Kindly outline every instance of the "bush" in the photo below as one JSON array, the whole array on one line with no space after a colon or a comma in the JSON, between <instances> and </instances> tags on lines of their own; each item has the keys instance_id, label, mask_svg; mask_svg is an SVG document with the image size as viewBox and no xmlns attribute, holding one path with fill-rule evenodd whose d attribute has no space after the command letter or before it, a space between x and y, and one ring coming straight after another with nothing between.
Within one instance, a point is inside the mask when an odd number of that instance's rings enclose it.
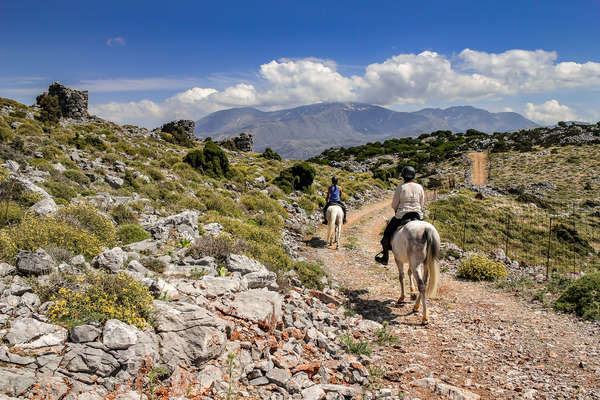
<instances>
[{"instance_id":1,"label":"bush","mask_svg":"<svg viewBox=\"0 0 600 400\"><path fill-rule=\"evenodd\" d=\"M5 143L12 140L14 137L14 133L11 127L1 119L0 120L0 143Z\"/></svg>"},{"instance_id":2,"label":"bush","mask_svg":"<svg viewBox=\"0 0 600 400\"><path fill-rule=\"evenodd\" d=\"M483 255L475 254L462 262L457 271L457 277L477 281L485 280L486 281L492 281L505 278L507 274L506 266L500 262L493 261Z\"/></svg>"},{"instance_id":3,"label":"bush","mask_svg":"<svg viewBox=\"0 0 600 400\"><path fill-rule=\"evenodd\" d=\"M136 223L137 219L136 214L132 211L128 205L124 204L120 204L112 208L113 209L109 212L117 224L118 225Z\"/></svg>"},{"instance_id":4,"label":"bush","mask_svg":"<svg viewBox=\"0 0 600 400\"><path fill-rule=\"evenodd\" d=\"M39 120L43 122L57 123L62 116L62 114L59 106L58 97L47 94L49 93L44 93L36 97L36 103L40 106L41 110Z\"/></svg>"},{"instance_id":5,"label":"bush","mask_svg":"<svg viewBox=\"0 0 600 400\"><path fill-rule=\"evenodd\" d=\"M50 193L56 200L62 200L62 203L66 203L70 202L72 198L76 197L77 195L76 191L68 184L63 182L53 181L46 181L43 185Z\"/></svg>"},{"instance_id":6,"label":"bush","mask_svg":"<svg viewBox=\"0 0 600 400\"><path fill-rule=\"evenodd\" d=\"M273 183L282 189L285 193L289 193L295 190L305 191L312 185L316 172L312 166L305 162L301 162L289 168L282 170L279 176L274 179Z\"/></svg>"},{"instance_id":7,"label":"bush","mask_svg":"<svg viewBox=\"0 0 600 400\"><path fill-rule=\"evenodd\" d=\"M102 244L108 247L113 247L116 242L116 236L115 227L110 217L99 212L97 209L90 205L81 203L83 204L73 204L61 209L57 213L56 218L64 221L77 228L84 229L99 239Z\"/></svg>"},{"instance_id":8,"label":"bush","mask_svg":"<svg viewBox=\"0 0 600 400\"><path fill-rule=\"evenodd\" d=\"M270 147L267 147L264 152L259 156L266 159L281 161L281 156L277 153L273 151Z\"/></svg>"},{"instance_id":9,"label":"bush","mask_svg":"<svg viewBox=\"0 0 600 400\"><path fill-rule=\"evenodd\" d=\"M10 230L4 229L0 231L0 258L4 261L13 261L19 249L33 251L41 247L54 246L63 248L75 254L82 254L89 259L101 253L104 244L94 235L83 229L75 227L67 222L51 217L47 217L35 218L30 215L26 215L17 225L12 226Z\"/></svg>"},{"instance_id":10,"label":"bush","mask_svg":"<svg viewBox=\"0 0 600 400\"><path fill-rule=\"evenodd\" d=\"M128 244L138 242L150 238L150 234L146 231L138 224L125 224L120 227L117 231L117 237L119 241L123 244Z\"/></svg>"},{"instance_id":11,"label":"bush","mask_svg":"<svg viewBox=\"0 0 600 400\"><path fill-rule=\"evenodd\" d=\"M189 136L183 127L180 126L175 129L169 132L161 132L160 135L162 139L170 143L180 145L186 147L192 147L195 145L195 141Z\"/></svg>"},{"instance_id":12,"label":"bush","mask_svg":"<svg viewBox=\"0 0 600 400\"><path fill-rule=\"evenodd\" d=\"M151 257L147 257L140 260L140 261L143 266L149 270L158 273L163 273L166 267L166 263L163 261L157 258Z\"/></svg>"},{"instance_id":13,"label":"bush","mask_svg":"<svg viewBox=\"0 0 600 400\"><path fill-rule=\"evenodd\" d=\"M11 225L19 222L23 218L24 214L24 210L20 207L12 204L8 204L8 208L4 202L2 202L0 206L0 225Z\"/></svg>"},{"instance_id":14,"label":"bush","mask_svg":"<svg viewBox=\"0 0 600 400\"><path fill-rule=\"evenodd\" d=\"M203 150L198 149L187 153L183 160L183 162L187 163L195 169L201 172L203 174L215 178L225 177L230 176L230 171L228 158L223 150L211 141L206 141Z\"/></svg>"},{"instance_id":15,"label":"bush","mask_svg":"<svg viewBox=\"0 0 600 400\"><path fill-rule=\"evenodd\" d=\"M69 169L65 171L64 171L63 175L74 182L75 182L83 186L88 185L90 184L90 180L85 174L78 170L73 169Z\"/></svg>"},{"instance_id":16,"label":"bush","mask_svg":"<svg viewBox=\"0 0 600 400\"><path fill-rule=\"evenodd\" d=\"M195 240L186 253L186 254L196 259L206 256L214 257L217 260L223 262L231 253L241 253L245 251L246 247L244 242L240 240L236 241L225 235L222 235L215 237L208 235L203 235Z\"/></svg>"},{"instance_id":17,"label":"bush","mask_svg":"<svg viewBox=\"0 0 600 400\"><path fill-rule=\"evenodd\" d=\"M558 311L567 312L573 312L587 320L600 320L600 272L595 272L583 276L571 284L562 295L558 298L554 304L554 308Z\"/></svg>"},{"instance_id":18,"label":"bush","mask_svg":"<svg viewBox=\"0 0 600 400\"><path fill-rule=\"evenodd\" d=\"M110 319L117 319L142 329L150 324L153 299L147 288L140 284L135 279L124 273L115 274L103 272L91 272L80 278L77 287L70 288L60 287L52 298L54 302L48 309L48 315L53 322L67 327L71 327L92 322L103 323Z\"/></svg>"},{"instance_id":19,"label":"bush","mask_svg":"<svg viewBox=\"0 0 600 400\"><path fill-rule=\"evenodd\" d=\"M299 280L307 287L316 288L320 290L324 289L324 284L321 280L326 274L322 268L319 265L309 262L300 261L293 264L293 269L298 275Z\"/></svg>"}]
</instances>

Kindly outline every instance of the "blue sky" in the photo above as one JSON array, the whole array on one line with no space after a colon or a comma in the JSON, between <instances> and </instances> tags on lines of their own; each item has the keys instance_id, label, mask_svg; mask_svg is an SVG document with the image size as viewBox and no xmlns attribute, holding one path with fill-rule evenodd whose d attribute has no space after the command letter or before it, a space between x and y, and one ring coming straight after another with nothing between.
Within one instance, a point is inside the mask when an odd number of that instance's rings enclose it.
<instances>
[{"instance_id":1,"label":"blue sky","mask_svg":"<svg viewBox=\"0 0 600 400\"><path fill-rule=\"evenodd\" d=\"M0 96L13 98L28 104L52 81L59 80L69 86L89 89L90 109L98 115L122 123L135 123L151 127L174 117L198 119L210 112L230 107L251 106L263 109L276 109L323 101L358 101L382 105L393 109L410 111L422 108L469 104L495 111L513 110L542 123L553 123L560 119L600 120L600 0L576 1L432 1L428 2L384 1L377 2L355 1L223 1L19 2L0 1Z\"/></svg>"}]
</instances>

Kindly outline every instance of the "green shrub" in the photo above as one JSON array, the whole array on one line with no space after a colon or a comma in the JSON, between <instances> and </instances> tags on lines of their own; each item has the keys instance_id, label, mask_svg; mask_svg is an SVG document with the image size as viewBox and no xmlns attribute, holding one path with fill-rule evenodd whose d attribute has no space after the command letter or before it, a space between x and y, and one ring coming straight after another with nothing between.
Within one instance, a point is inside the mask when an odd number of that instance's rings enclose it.
<instances>
[{"instance_id":1,"label":"green shrub","mask_svg":"<svg viewBox=\"0 0 600 400\"><path fill-rule=\"evenodd\" d=\"M279 176L274 179L273 183L283 190L285 193L289 193L295 190L305 191L312 185L316 172L314 168L309 164L305 162L301 162L289 168L282 170Z\"/></svg>"},{"instance_id":2,"label":"green shrub","mask_svg":"<svg viewBox=\"0 0 600 400\"><path fill-rule=\"evenodd\" d=\"M168 132L159 132L162 139L170 143L175 144L186 147L192 147L195 145L195 141L187 134L184 128L180 126L175 128L173 125L173 129Z\"/></svg>"},{"instance_id":3,"label":"green shrub","mask_svg":"<svg viewBox=\"0 0 600 400\"><path fill-rule=\"evenodd\" d=\"M187 163L195 169L199 171L203 174L215 178L226 177L230 176L230 170L228 158L223 150L211 141L205 141L205 145L203 150L198 149L188 152L183 159L183 162Z\"/></svg>"},{"instance_id":4,"label":"green shrub","mask_svg":"<svg viewBox=\"0 0 600 400\"><path fill-rule=\"evenodd\" d=\"M281 161L281 156L277 153L273 151L270 147L267 147L264 152L259 156L266 159Z\"/></svg>"},{"instance_id":5,"label":"green shrub","mask_svg":"<svg viewBox=\"0 0 600 400\"><path fill-rule=\"evenodd\" d=\"M556 301L553 306L557 311L568 312L574 312L578 315L587 320L600 320L600 272L595 272L583 276L572 283Z\"/></svg>"},{"instance_id":6,"label":"green shrub","mask_svg":"<svg viewBox=\"0 0 600 400\"><path fill-rule=\"evenodd\" d=\"M165 178L164 174L159 170L155 168L149 168L147 171L148 175L156 182L159 182L164 180Z\"/></svg>"},{"instance_id":7,"label":"green shrub","mask_svg":"<svg viewBox=\"0 0 600 400\"><path fill-rule=\"evenodd\" d=\"M358 340L353 337L350 333L345 333L339 337L340 343L345 347L347 351L353 354L360 355L371 355L371 350L369 346L369 342L366 340Z\"/></svg>"},{"instance_id":8,"label":"green shrub","mask_svg":"<svg viewBox=\"0 0 600 400\"><path fill-rule=\"evenodd\" d=\"M488 281L492 281L502 279L506 277L507 273L506 267L503 263L490 260L490 259L483 255L475 254L462 262L457 271L457 277L472 280L479 281L483 280Z\"/></svg>"},{"instance_id":9,"label":"green shrub","mask_svg":"<svg viewBox=\"0 0 600 400\"><path fill-rule=\"evenodd\" d=\"M234 200L227 196L225 196L216 191L208 190L201 190L196 193L199 198L204 204L206 210L211 210L215 211L220 214L226 216L237 217L241 217L242 213L240 209Z\"/></svg>"},{"instance_id":10,"label":"green shrub","mask_svg":"<svg viewBox=\"0 0 600 400\"><path fill-rule=\"evenodd\" d=\"M57 213L56 218L64 221L78 228L84 229L99 239L102 244L108 247L113 247L116 243L116 234L115 227L110 217L101 213L91 205L82 203L78 204L72 204L59 210Z\"/></svg>"},{"instance_id":11,"label":"green shrub","mask_svg":"<svg viewBox=\"0 0 600 400\"><path fill-rule=\"evenodd\" d=\"M36 97L36 103L40 106L41 110L39 117L39 121L52 123L56 124L62 116L62 114L59 106L58 97L50 95L48 93L44 93Z\"/></svg>"},{"instance_id":12,"label":"green shrub","mask_svg":"<svg viewBox=\"0 0 600 400\"><path fill-rule=\"evenodd\" d=\"M125 224L120 227L117 231L117 236L119 240L122 244L128 244L138 242L150 238L150 234L146 231L138 224Z\"/></svg>"},{"instance_id":13,"label":"green shrub","mask_svg":"<svg viewBox=\"0 0 600 400\"><path fill-rule=\"evenodd\" d=\"M285 210L281 204L275 200L260 192L256 191L251 191L246 194L241 198L240 202L245 206L248 211L259 212L259 211L268 212L274 212L284 217L288 216Z\"/></svg>"},{"instance_id":14,"label":"green shrub","mask_svg":"<svg viewBox=\"0 0 600 400\"><path fill-rule=\"evenodd\" d=\"M61 199L65 202L70 202L73 198L77 196L76 191L68 184L64 182L52 181L47 181L42 184L50 193L56 200Z\"/></svg>"},{"instance_id":15,"label":"green shrub","mask_svg":"<svg viewBox=\"0 0 600 400\"><path fill-rule=\"evenodd\" d=\"M90 181L90 180L85 174L78 170L73 169L69 169L65 171L64 171L63 175L74 182L75 182L83 186L88 185L89 185Z\"/></svg>"},{"instance_id":16,"label":"green shrub","mask_svg":"<svg viewBox=\"0 0 600 400\"><path fill-rule=\"evenodd\" d=\"M293 263L293 269L298 275L299 280L303 283L303 285L321 290L324 288L324 284L321 280L326 274L324 270L318 265L313 263L303 261L299 261Z\"/></svg>"},{"instance_id":17,"label":"green shrub","mask_svg":"<svg viewBox=\"0 0 600 400\"><path fill-rule=\"evenodd\" d=\"M0 206L0 224L4 226L5 225L11 225L19 222L23 218L24 214L24 210L17 205L12 204L8 204L8 207L3 201Z\"/></svg>"},{"instance_id":18,"label":"green shrub","mask_svg":"<svg viewBox=\"0 0 600 400\"><path fill-rule=\"evenodd\" d=\"M163 261L157 258L151 257L147 257L140 260L140 261L143 266L149 270L158 273L163 273L166 267L166 263Z\"/></svg>"},{"instance_id":19,"label":"green shrub","mask_svg":"<svg viewBox=\"0 0 600 400\"><path fill-rule=\"evenodd\" d=\"M110 319L117 319L142 329L149 325L151 321L152 305L153 299L147 288L125 273L114 274L103 272L91 272L79 278L77 287L60 287L52 297L53 303L48 310L48 315L53 322L67 327L71 327L92 322L103 323Z\"/></svg>"},{"instance_id":20,"label":"green shrub","mask_svg":"<svg viewBox=\"0 0 600 400\"><path fill-rule=\"evenodd\" d=\"M120 204L114 207L113 207L110 213L113 218L118 225L136 223L137 219L135 212L133 212L129 206L125 204Z\"/></svg>"},{"instance_id":21,"label":"green shrub","mask_svg":"<svg viewBox=\"0 0 600 400\"><path fill-rule=\"evenodd\" d=\"M40 247L45 248L49 246L61 247L70 251L74 254L82 254L88 258L91 258L101 253L104 244L96 236L81 228L78 228L64 221L51 217L44 217L36 218L30 215L26 215L18 224L12 226L10 230L6 228L0 231L0 259L8 262L13 261L19 249L33 251Z\"/></svg>"},{"instance_id":22,"label":"green shrub","mask_svg":"<svg viewBox=\"0 0 600 400\"><path fill-rule=\"evenodd\" d=\"M5 143L11 141L14 137L14 133L11 127L2 119L0 119L0 143Z\"/></svg>"},{"instance_id":23,"label":"green shrub","mask_svg":"<svg viewBox=\"0 0 600 400\"><path fill-rule=\"evenodd\" d=\"M230 254L235 253L243 253L246 249L245 243L241 240L235 241L226 235L222 235L215 237L208 235L203 235L195 240L191 246L190 245L185 255L189 255L195 258L200 258L206 256L210 256L221 262L225 261Z\"/></svg>"}]
</instances>

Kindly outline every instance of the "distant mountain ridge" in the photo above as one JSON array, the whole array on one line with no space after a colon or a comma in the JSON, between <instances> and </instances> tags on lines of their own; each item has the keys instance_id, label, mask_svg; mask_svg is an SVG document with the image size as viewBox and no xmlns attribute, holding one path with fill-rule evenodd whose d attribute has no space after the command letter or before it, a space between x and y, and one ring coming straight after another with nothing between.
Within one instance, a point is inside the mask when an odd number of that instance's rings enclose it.
<instances>
[{"instance_id":1,"label":"distant mountain ridge","mask_svg":"<svg viewBox=\"0 0 600 400\"><path fill-rule=\"evenodd\" d=\"M284 110L265 112L252 108L236 108L215 112L197 121L195 131L197 136L221 139L243 132L255 134L255 151L260 151L269 146L284 157L303 159L313 156L328 148L343 146L353 146L384 139L412 136L437 130L464 131L471 128L490 133L511 131L539 126L515 112L492 113L466 105L441 109L429 108L414 112L397 112L379 106L357 103L319 103Z\"/></svg>"}]
</instances>

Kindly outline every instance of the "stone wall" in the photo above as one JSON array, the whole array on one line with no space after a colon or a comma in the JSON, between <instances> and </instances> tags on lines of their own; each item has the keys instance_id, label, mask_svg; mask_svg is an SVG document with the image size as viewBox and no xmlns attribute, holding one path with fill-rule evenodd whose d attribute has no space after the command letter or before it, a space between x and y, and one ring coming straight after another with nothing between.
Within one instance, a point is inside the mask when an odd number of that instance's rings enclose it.
<instances>
[{"instance_id":1,"label":"stone wall","mask_svg":"<svg viewBox=\"0 0 600 400\"><path fill-rule=\"evenodd\" d=\"M255 135L243 132L238 135L234 137L228 138L224 140L216 142L216 144L227 149L235 151L250 152L254 152L254 136Z\"/></svg>"},{"instance_id":2,"label":"stone wall","mask_svg":"<svg viewBox=\"0 0 600 400\"><path fill-rule=\"evenodd\" d=\"M52 96L57 96L62 115L65 118L82 119L88 117L88 91L80 91L65 87L57 81L49 86L48 94Z\"/></svg>"}]
</instances>

